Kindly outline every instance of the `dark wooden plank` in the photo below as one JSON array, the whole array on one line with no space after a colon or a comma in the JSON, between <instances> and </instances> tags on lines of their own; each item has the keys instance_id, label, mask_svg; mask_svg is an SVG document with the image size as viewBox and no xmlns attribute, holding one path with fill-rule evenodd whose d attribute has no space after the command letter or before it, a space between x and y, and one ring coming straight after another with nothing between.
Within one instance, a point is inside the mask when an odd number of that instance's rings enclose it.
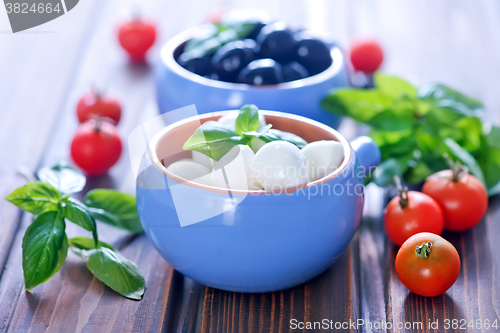
<instances>
[{"instance_id":1,"label":"dark wooden plank","mask_svg":"<svg viewBox=\"0 0 500 333\"><path fill-rule=\"evenodd\" d=\"M46 33L2 34L0 40L0 64L1 80L0 99L2 106L0 113L0 153L4 162L0 164L0 197L3 198L15 188L21 185L23 180L16 176L16 171L21 165L33 171L39 163L45 147L53 130L53 127L62 111L61 107L75 74L75 69L88 42L86 37L92 29L92 23L96 15L96 3L89 2L79 10L79 15L73 15L71 25L61 19L51 22L48 26L53 32ZM20 213L18 209L4 200L0 200L0 267L4 266L19 224Z\"/></svg>"},{"instance_id":2,"label":"dark wooden plank","mask_svg":"<svg viewBox=\"0 0 500 333\"><path fill-rule=\"evenodd\" d=\"M114 330L122 331L161 330L167 301L171 299L169 285L171 281L172 270L153 248L144 235L131 239L125 232L117 232L113 228L100 225L99 230L102 239L114 244L128 257L138 263L145 275L147 283L147 294L141 302L134 302L123 298L92 277L82 261L70 256L62 270L48 282L29 292L23 290L20 243L25 229L30 220L29 214L25 214L24 227L20 229L9 257L9 263L5 270L6 276L0 282L1 301L0 306L0 331L5 331L10 326L9 331L24 331L28 329L35 331L83 331L106 325ZM92 2L103 15L95 15L96 10L88 7L88 15L97 18L100 23L89 25L93 22L81 12L81 19L75 22L82 31L82 39L91 41L89 45L77 40L83 49L76 54L65 53L73 58L72 70L64 69L69 76L64 84L69 88L63 89L64 95L57 95L58 105L53 107L59 114L43 114L38 109L33 121L37 120L44 132L44 138L31 137L32 141L24 142L22 148L14 146L28 157L29 149L35 148L38 155L26 165L33 170L40 164L52 164L69 156L69 143L77 124L74 110L78 98L90 85L95 78L103 78L103 68L107 68L107 85L112 86L111 93L117 95L124 104L124 116L119 128L125 144L129 132L143 121L157 114L155 109L144 110L146 104L155 102L151 66L130 66L122 51L116 44L115 25L118 20L116 9L121 5L131 8L134 1L115 1L104 6L98 1ZM122 158L110 175L89 180L88 189L95 187L116 187L133 193L135 189L126 148ZM143 7L158 17L165 8L165 4L154 1L143 2ZM85 234L78 227L68 224L67 232L69 236ZM13 178L18 159L14 157L8 177ZM15 130L24 133L30 133L24 126L17 126L23 119L17 119ZM10 217L3 225L11 225L16 230L15 218ZM54 51L59 52L69 46L62 44ZM18 209L7 203L12 211L19 215ZM165 21L163 25L167 27L175 22ZM111 49L103 56L103 48ZM17 178L16 186L21 185L21 179ZM39 158L44 151L43 163ZM10 192L14 187L10 183ZM30 147L35 142L38 146Z\"/></svg>"}]
</instances>

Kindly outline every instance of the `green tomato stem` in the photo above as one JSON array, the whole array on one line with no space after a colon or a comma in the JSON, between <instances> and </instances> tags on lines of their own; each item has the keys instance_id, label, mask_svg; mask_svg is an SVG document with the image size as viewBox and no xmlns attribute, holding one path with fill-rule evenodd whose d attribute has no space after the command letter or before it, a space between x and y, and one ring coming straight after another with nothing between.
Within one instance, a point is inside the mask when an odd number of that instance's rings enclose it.
<instances>
[{"instance_id":1,"label":"green tomato stem","mask_svg":"<svg viewBox=\"0 0 500 333\"><path fill-rule=\"evenodd\" d=\"M416 246L415 253L418 258L427 259L429 256L431 252L431 248L433 244L429 241L428 242L424 242L421 246Z\"/></svg>"},{"instance_id":2,"label":"green tomato stem","mask_svg":"<svg viewBox=\"0 0 500 333\"><path fill-rule=\"evenodd\" d=\"M403 189L401 181L398 175L394 176L394 181L396 185L398 190L399 202L402 209L404 209L408 207L409 203L408 192L408 188L405 186Z\"/></svg>"},{"instance_id":3,"label":"green tomato stem","mask_svg":"<svg viewBox=\"0 0 500 333\"><path fill-rule=\"evenodd\" d=\"M454 162L449 156L448 154L444 153L443 156L452 171L452 176L451 180L454 182L458 182L463 175L468 173L468 168L464 166L458 161Z\"/></svg>"}]
</instances>

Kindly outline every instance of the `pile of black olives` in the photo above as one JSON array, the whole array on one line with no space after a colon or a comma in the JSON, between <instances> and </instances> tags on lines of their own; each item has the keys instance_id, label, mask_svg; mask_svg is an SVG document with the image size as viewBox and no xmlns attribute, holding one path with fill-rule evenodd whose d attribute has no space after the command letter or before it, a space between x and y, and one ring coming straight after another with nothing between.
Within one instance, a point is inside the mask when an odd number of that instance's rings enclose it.
<instances>
[{"instance_id":1,"label":"pile of black olives","mask_svg":"<svg viewBox=\"0 0 500 333\"><path fill-rule=\"evenodd\" d=\"M200 42L193 48L180 54L177 61L181 66L194 73L211 79L228 82L243 83L253 85L269 85L292 81L315 75L325 70L331 65L332 61L329 47L322 41L303 31L295 32L289 29L284 22L275 22L267 24L262 22L254 22L251 27L234 32L225 31Z\"/></svg>"}]
</instances>

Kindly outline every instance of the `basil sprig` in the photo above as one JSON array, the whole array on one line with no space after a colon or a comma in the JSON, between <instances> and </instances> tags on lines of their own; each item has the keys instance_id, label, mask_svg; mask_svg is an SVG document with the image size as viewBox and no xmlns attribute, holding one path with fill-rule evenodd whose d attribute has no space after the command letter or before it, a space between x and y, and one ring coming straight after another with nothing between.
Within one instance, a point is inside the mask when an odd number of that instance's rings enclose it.
<instances>
[{"instance_id":1,"label":"basil sprig","mask_svg":"<svg viewBox=\"0 0 500 333\"><path fill-rule=\"evenodd\" d=\"M240 112L235 122L235 129L239 136L243 136L245 133L254 131L258 129L259 125L259 109L254 105L244 105L240 110Z\"/></svg>"},{"instance_id":2,"label":"basil sprig","mask_svg":"<svg viewBox=\"0 0 500 333\"><path fill-rule=\"evenodd\" d=\"M472 174L485 183L490 196L500 192L500 127L483 124L480 118L482 107L480 102L441 84L429 84L419 88L399 78L376 73L374 77L375 89L355 89L347 88L335 90L321 102L322 107L334 113L352 118L358 122L370 125L372 129L370 135L379 146L382 154L382 162L369 179L381 186L387 185L395 175L403 176L407 183L416 184L423 182L429 175L449 167L443 157L445 153L455 157L468 167Z\"/></svg>"},{"instance_id":3,"label":"basil sprig","mask_svg":"<svg viewBox=\"0 0 500 333\"><path fill-rule=\"evenodd\" d=\"M259 129L259 108L251 103L250 105L244 105L240 110L235 122L235 130L230 129L215 121L209 121L202 124L186 142L182 148L186 150L192 150L200 152L208 156L217 161L235 146L243 144L250 145L253 138L258 138L262 140L266 143L274 141L287 141L301 148L305 146L307 142L295 134L290 133L271 128L271 123Z\"/></svg>"},{"instance_id":4,"label":"basil sprig","mask_svg":"<svg viewBox=\"0 0 500 333\"><path fill-rule=\"evenodd\" d=\"M109 189L96 189L87 194L83 203L73 198L69 194L81 190L85 183L85 177L78 171L70 167L59 165L51 168L42 168L38 174L42 181L32 182L13 191L6 199L26 211L37 216L27 229L22 242L23 254L22 262L26 290L31 289L46 281L59 271L65 261L69 247L82 258L87 260L87 267L101 281L125 297L138 300L142 298L145 288L145 281L139 268L132 262L121 255L110 245L98 240L96 219L134 233L143 232L137 213L135 197ZM91 232L92 238L80 237L68 239L65 231L66 221L70 221Z\"/></svg>"},{"instance_id":5,"label":"basil sprig","mask_svg":"<svg viewBox=\"0 0 500 333\"><path fill-rule=\"evenodd\" d=\"M223 126L217 122L209 121L210 122L203 123L185 143L183 149L188 150L192 150L200 152L208 156L217 161L232 148L237 145L247 143L248 139L240 136L233 130Z\"/></svg>"}]
</instances>

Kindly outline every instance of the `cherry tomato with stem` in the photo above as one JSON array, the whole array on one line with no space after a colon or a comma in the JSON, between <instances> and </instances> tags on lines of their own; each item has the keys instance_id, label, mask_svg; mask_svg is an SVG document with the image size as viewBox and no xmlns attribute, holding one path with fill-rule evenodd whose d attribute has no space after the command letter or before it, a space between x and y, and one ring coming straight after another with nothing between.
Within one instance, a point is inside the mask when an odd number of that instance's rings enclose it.
<instances>
[{"instance_id":1,"label":"cherry tomato with stem","mask_svg":"<svg viewBox=\"0 0 500 333\"><path fill-rule=\"evenodd\" d=\"M350 59L353 66L357 71L361 71L367 73L373 73L379 68L383 61L384 56L383 51L379 44L375 40L369 39L359 39L354 41L351 46Z\"/></svg>"},{"instance_id":2,"label":"cherry tomato with stem","mask_svg":"<svg viewBox=\"0 0 500 333\"><path fill-rule=\"evenodd\" d=\"M97 116L111 119L117 125L121 118L122 109L119 103L116 99L106 96L101 92L96 89L92 89L92 90L84 95L79 101L77 107L77 115L80 123L83 123Z\"/></svg>"},{"instance_id":3,"label":"cherry tomato with stem","mask_svg":"<svg viewBox=\"0 0 500 333\"><path fill-rule=\"evenodd\" d=\"M415 234L422 232L430 232L435 234L439 234L443 231L444 223L443 213L436 201L427 195L420 192L413 191L409 191L406 186L403 190L399 177L395 176L395 181L399 191L399 195L391 200L387 206L384 213L384 226L389 239L397 245L400 246L410 237Z\"/></svg>"},{"instance_id":4,"label":"cherry tomato with stem","mask_svg":"<svg viewBox=\"0 0 500 333\"><path fill-rule=\"evenodd\" d=\"M395 266L397 274L402 283L413 293L423 296L432 297L440 295L446 292L456 281L460 273L460 258L458 253L454 246L439 235L424 232L413 235L403 243L398 252L396 258Z\"/></svg>"},{"instance_id":5,"label":"cherry tomato with stem","mask_svg":"<svg viewBox=\"0 0 500 333\"><path fill-rule=\"evenodd\" d=\"M134 62L144 62L146 53L150 47L154 44L156 37L156 27L150 21L138 18L131 21L123 23L119 28L118 35L119 41L124 50L129 54L130 59Z\"/></svg>"},{"instance_id":6,"label":"cherry tomato with stem","mask_svg":"<svg viewBox=\"0 0 500 333\"><path fill-rule=\"evenodd\" d=\"M119 159L122 151L122 142L116 128L113 124L103 121L99 118L94 120L90 120L80 125L77 130L71 144L71 155L74 163L89 175L94 176L105 174Z\"/></svg>"},{"instance_id":7,"label":"cherry tomato with stem","mask_svg":"<svg viewBox=\"0 0 500 333\"><path fill-rule=\"evenodd\" d=\"M440 171L428 177L423 186L422 192L433 198L441 206L444 216L444 229L454 231L463 231L472 228L480 222L485 214L488 206L488 195L485 185L477 178L469 173L466 167L462 166L460 162L453 162L446 154L445 158L452 169Z\"/></svg>"}]
</instances>

